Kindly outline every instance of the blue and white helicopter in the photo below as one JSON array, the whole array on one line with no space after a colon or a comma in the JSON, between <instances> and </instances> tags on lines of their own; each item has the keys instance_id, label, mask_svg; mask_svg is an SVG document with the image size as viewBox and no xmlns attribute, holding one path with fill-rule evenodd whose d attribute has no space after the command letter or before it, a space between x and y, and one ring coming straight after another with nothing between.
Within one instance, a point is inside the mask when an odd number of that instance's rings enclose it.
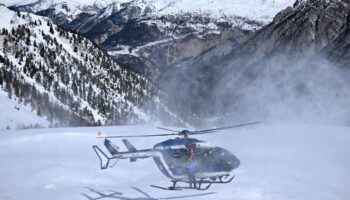
<instances>
[{"instance_id":1,"label":"blue and white helicopter","mask_svg":"<svg viewBox=\"0 0 350 200\"><path fill-rule=\"evenodd\" d=\"M101 165L101 169L106 169L115 165L111 166L111 160L130 159L130 162L134 162L138 159L142 159L152 157L160 171L167 177L171 179L172 185L169 187L165 187L150 185L153 187L166 190L179 190L186 189L207 190L213 184L223 184L231 182L233 179L232 171L238 168L240 164L239 158L223 148L212 146L205 142L194 138L189 137L193 135L199 135L213 133L222 130L257 124L261 122L255 122L225 127L211 129L191 131L187 130L177 131L165 128L157 127L160 129L172 132L167 134L137 135L99 137L104 139L104 145L109 152L110 156L105 153L96 145L92 147L100 159ZM160 136L181 136L174 139L170 139L157 144L151 149L146 149L138 150L126 139L122 140L128 150L127 152L119 152L117 146L111 143L110 138L124 138L147 137L157 137ZM179 183L185 183L187 186L180 186Z\"/></svg>"}]
</instances>

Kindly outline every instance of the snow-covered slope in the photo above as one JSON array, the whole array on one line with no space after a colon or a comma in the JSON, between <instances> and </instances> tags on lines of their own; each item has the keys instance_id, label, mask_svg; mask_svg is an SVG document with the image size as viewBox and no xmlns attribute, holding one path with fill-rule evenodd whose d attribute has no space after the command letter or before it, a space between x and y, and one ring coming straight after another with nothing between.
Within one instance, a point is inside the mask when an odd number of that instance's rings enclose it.
<instances>
[{"instance_id":1,"label":"snow-covered slope","mask_svg":"<svg viewBox=\"0 0 350 200\"><path fill-rule=\"evenodd\" d=\"M134 126L66 129L50 129L30 130L15 132L0 132L1 141L0 146L0 199L13 200L27 199L46 200L88 199L84 194L92 198L109 199L103 198L92 190L98 191L106 195L114 193L114 199L152 199L130 187L135 187L142 190L155 199L214 192L216 193L191 199L250 200L336 200L347 200L350 195L350 178L349 174L350 160L348 153L350 149L350 127L345 127L314 125L270 125L243 129L229 130L216 135L199 136L198 139L209 141L212 145L224 147L236 155L241 160L241 165L236 173L236 178L230 184L214 185L206 192L194 191L164 191L150 187L149 184L164 185L169 185L169 180L159 172L152 159L140 160L134 164L126 160L119 161L114 168L103 171L99 170L99 160L90 146L97 144L101 146L103 141L95 138L96 132L103 131L106 135L127 134L164 133L160 130L149 126ZM137 148L150 148L154 144L167 138L130 139ZM114 140L115 143L125 150L120 140Z\"/></svg>"},{"instance_id":2,"label":"snow-covered slope","mask_svg":"<svg viewBox=\"0 0 350 200\"><path fill-rule=\"evenodd\" d=\"M48 127L50 123L45 119L35 114L27 107L15 101L11 100L8 98L8 94L0 90L0 125L0 130L12 129L10 130L19 129L33 128L44 127Z\"/></svg>"}]
</instances>

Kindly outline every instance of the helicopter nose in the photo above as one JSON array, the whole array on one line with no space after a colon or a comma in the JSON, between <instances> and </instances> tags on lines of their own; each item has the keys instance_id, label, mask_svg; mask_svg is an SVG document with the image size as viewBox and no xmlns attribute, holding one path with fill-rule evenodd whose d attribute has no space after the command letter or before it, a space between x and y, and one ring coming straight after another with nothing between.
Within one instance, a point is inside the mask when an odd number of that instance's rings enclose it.
<instances>
[{"instance_id":1,"label":"helicopter nose","mask_svg":"<svg viewBox=\"0 0 350 200\"><path fill-rule=\"evenodd\" d=\"M236 169L237 168L240 166L240 161L236 156L232 155L232 157L230 161L232 169Z\"/></svg>"}]
</instances>

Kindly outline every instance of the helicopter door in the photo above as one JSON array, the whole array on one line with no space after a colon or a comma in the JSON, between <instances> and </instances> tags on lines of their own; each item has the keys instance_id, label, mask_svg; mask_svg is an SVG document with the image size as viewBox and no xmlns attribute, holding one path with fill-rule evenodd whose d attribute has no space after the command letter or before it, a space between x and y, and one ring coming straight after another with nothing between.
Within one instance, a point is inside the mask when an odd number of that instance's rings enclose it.
<instances>
[{"instance_id":1,"label":"helicopter door","mask_svg":"<svg viewBox=\"0 0 350 200\"><path fill-rule=\"evenodd\" d=\"M196 157L195 155L196 153L196 145L194 144L190 144L192 145L189 145L186 147L188 155L188 161L192 162L195 161Z\"/></svg>"}]
</instances>

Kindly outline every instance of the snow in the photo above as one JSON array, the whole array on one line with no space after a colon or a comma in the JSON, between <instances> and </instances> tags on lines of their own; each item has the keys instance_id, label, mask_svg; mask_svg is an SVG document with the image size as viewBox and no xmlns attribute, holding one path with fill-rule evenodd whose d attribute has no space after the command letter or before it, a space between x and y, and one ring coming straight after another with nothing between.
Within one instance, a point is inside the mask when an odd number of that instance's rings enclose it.
<instances>
[{"instance_id":1,"label":"snow","mask_svg":"<svg viewBox=\"0 0 350 200\"><path fill-rule=\"evenodd\" d=\"M3 28L9 29L9 30L16 25L16 26L21 25L27 22L21 18L16 17L14 12L3 6L0 6L0 11L2 20L1 18L0 23L0 27ZM12 22L14 23L11 23Z\"/></svg>"},{"instance_id":2,"label":"snow","mask_svg":"<svg viewBox=\"0 0 350 200\"><path fill-rule=\"evenodd\" d=\"M100 17L102 18L106 18L110 16L113 12L114 7L112 3L111 5L108 6L104 12Z\"/></svg>"},{"instance_id":3,"label":"snow","mask_svg":"<svg viewBox=\"0 0 350 200\"><path fill-rule=\"evenodd\" d=\"M264 125L247 128L228 130L216 135L211 134L197 137L209 142L213 145L225 148L235 154L241 160L241 165L236 173L236 177L231 183L220 185L214 185L207 191L165 191L149 187L150 184L169 186L169 181L157 168L152 159L140 160L134 163L124 160L118 162L114 168L101 171L99 167L99 160L90 146L97 144L102 147L103 140L96 138L96 133L101 130L105 135L154 134L164 132L151 126L90 127L86 128L44 129L0 132L1 137L0 150L0 199L12 200L27 199L46 200L89 199L82 194L95 198L100 196L92 191L99 191L107 195L117 191L115 199L148 199L141 193L130 187L135 187L145 192L153 198L163 198L212 192L216 193L191 199L209 199L272 200L276 199L321 200L335 199L340 200L347 200L350 195L350 178L349 174L350 160L348 153L350 149L350 127L315 125ZM129 140L138 148L150 148L154 144L167 138L152 138L136 139ZM112 140L124 150L121 140Z\"/></svg>"},{"instance_id":4,"label":"snow","mask_svg":"<svg viewBox=\"0 0 350 200\"><path fill-rule=\"evenodd\" d=\"M104 8L114 2L115 1L109 0L83 0L85 1L79 0L74 0L70 1L62 0L40 0L42 1L34 0L13 1L9 1L5 0L5 2L4 2L6 6L17 6L24 5L33 4L31 8L33 12L36 12L44 10L51 8L54 8L55 13L58 15L58 14L62 14L66 15L67 20L73 21L78 15L84 12L92 14L96 14L96 8L100 9Z\"/></svg>"},{"instance_id":5,"label":"snow","mask_svg":"<svg viewBox=\"0 0 350 200\"><path fill-rule=\"evenodd\" d=\"M70 1L64 0L41 0L41 2L47 5L50 5L63 3L68 2L72 3L77 4L88 6L96 5L100 5L103 7L104 7L116 1L114 0L68 0ZM40 1L36 0L1 0L1 3L3 3L7 6L24 5L35 3Z\"/></svg>"},{"instance_id":6,"label":"snow","mask_svg":"<svg viewBox=\"0 0 350 200\"><path fill-rule=\"evenodd\" d=\"M250 1L242 0L195 0L197 1L189 0L116 0L73 0L69 1L65 0L45 0L41 2L41 7L36 10L44 10L56 4L66 3L70 5L75 5L75 7L84 6L90 6L95 5L100 8L104 8L113 3L117 3L117 5L124 3L129 3L131 2L143 8L149 7L154 9L152 14L158 15L179 14L189 12L203 13L212 17L233 16L238 16L250 19L267 23L271 21L276 14L282 10L294 4L295 0L248 0ZM4 0L5 5L9 6L18 5L26 5L26 4L38 2L37 0ZM72 12L78 12L73 10ZM72 15L76 17L76 14Z\"/></svg>"},{"instance_id":7,"label":"snow","mask_svg":"<svg viewBox=\"0 0 350 200\"><path fill-rule=\"evenodd\" d=\"M108 54L112 56L125 55L131 55L137 57L139 57L141 50L146 49L153 46L160 45L164 45L177 40L183 39L190 35L191 34L183 34L185 35L175 36L174 36L171 38L159 40L152 42L150 42L142 46L138 46L137 48L133 49L131 49L131 53L129 50L131 47L129 46L123 45L119 45L115 48L119 50L108 51ZM144 56L148 56L147 51L142 53L144 53L143 57Z\"/></svg>"},{"instance_id":8,"label":"snow","mask_svg":"<svg viewBox=\"0 0 350 200\"><path fill-rule=\"evenodd\" d=\"M49 126L49 122L45 119L40 117L33 113L30 109L15 101L8 98L8 94L1 89L0 90L0 125L0 130L4 130L8 128L13 129L15 129L28 128L32 126L39 125L43 127L47 127Z\"/></svg>"},{"instance_id":9,"label":"snow","mask_svg":"<svg viewBox=\"0 0 350 200\"><path fill-rule=\"evenodd\" d=\"M208 12L210 14L219 16L226 15L230 16L234 15L265 22L271 21L276 14L287 7L292 5L296 0L252 0L248 1L244 0L195 0L197 1L189 0L175 0L171 1L167 0L151 0L154 4L160 14L174 14L184 12L197 12L204 13Z\"/></svg>"}]
</instances>

